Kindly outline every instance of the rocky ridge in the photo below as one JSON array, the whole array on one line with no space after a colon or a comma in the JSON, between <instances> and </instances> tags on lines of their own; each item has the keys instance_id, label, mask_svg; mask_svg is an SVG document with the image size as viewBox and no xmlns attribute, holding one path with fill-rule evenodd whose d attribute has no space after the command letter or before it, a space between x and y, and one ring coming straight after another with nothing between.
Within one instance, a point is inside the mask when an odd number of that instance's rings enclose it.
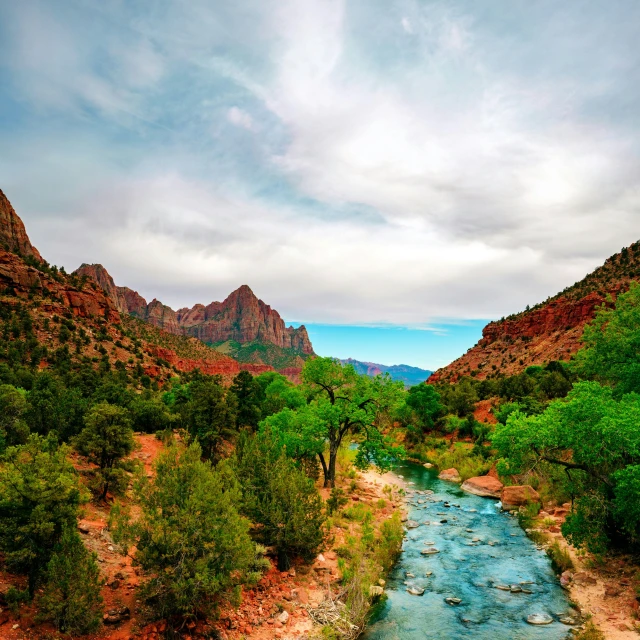
<instances>
[{"instance_id":1,"label":"rocky ridge","mask_svg":"<svg viewBox=\"0 0 640 640\"><path fill-rule=\"evenodd\" d=\"M314 353L307 331L305 327L287 327L277 311L259 299L247 285L243 285L233 292L222 302L213 302L208 305L197 304L190 308L183 308L175 311L155 298L149 303L137 292L125 287L117 287L104 267L98 264L90 265L83 264L74 274L90 278L98 284L120 312L129 314L173 334L194 337L208 344L215 345L231 341L241 344L252 343L268 344L289 352L286 361L295 368L302 366L298 360Z\"/></svg>"},{"instance_id":2,"label":"rocky ridge","mask_svg":"<svg viewBox=\"0 0 640 640\"><path fill-rule=\"evenodd\" d=\"M541 365L554 360L567 360L582 347L581 338L585 324L592 320L598 307L607 303L610 296L613 300L622 292L627 290L631 281L640 279L640 241L612 256L600 267L575 284L553 297L523 312L492 322L485 326L481 340L465 354L447 366L438 370L429 377L429 382L454 382L462 376L469 375L482 379L497 373L511 375L519 373L531 365Z\"/></svg>"}]
</instances>

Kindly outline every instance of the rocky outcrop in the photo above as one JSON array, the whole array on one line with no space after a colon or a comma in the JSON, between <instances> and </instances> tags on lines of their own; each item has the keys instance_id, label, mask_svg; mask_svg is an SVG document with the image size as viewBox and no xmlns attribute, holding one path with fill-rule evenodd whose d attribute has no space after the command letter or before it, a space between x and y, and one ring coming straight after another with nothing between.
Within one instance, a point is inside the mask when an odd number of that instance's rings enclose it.
<instances>
[{"instance_id":1,"label":"rocky outcrop","mask_svg":"<svg viewBox=\"0 0 640 640\"><path fill-rule=\"evenodd\" d=\"M640 241L608 259L605 264L571 287L540 304L523 312L498 321L491 322L483 330L482 339L464 355L430 376L429 382L455 382L459 377L473 375L477 380L496 373L507 375L519 373L531 365L542 365L555 360L567 360L582 347L581 338L585 325L594 318L597 308L608 303L609 295L614 300L622 292L627 290L630 282L640 278Z\"/></svg>"},{"instance_id":2,"label":"rocky outcrop","mask_svg":"<svg viewBox=\"0 0 640 640\"><path fill-rule=\"evenodd\" d=\"M503 483L491 476L481 476L467 479L461 486L461 489L467 492L479 496L500 499L503 487Z\"/></svg>"},{"instance_id":3,"label":"rocky outcrop","mask_svg":"<svg viewBox=\"0 0 640 640\"><path fill-rule=\"evenodd\" d=\"M532 503L540 503L540 495L529 485L521 485L519 486L511 486L503 488L500 497L503 510L514 510Z\"/></svg>"},{"instance_id":4,"label":"rocky outcrop","mask_svg":"<svg viewBox=\"0 0 640 640\"><path fill-rule=\"evenodd\" d=\"M110 300L102 290L74 287L66 278L54 279L48 273L26 264L21 257L13 253L0 249L0 289L11 292L15 296L26 298L33 294L42 295L45 299L42 304L43 309L62 314L68 309L74 316L86 318L102 318L114 323L118 323L120 319L118 311Z\"/></svg>"},{"instance_id":5,"label":"rocky outcrop","mask_svg":"<svg viewBox=\"0 0 640 640\"><path fill-rule=\"evenodd\" d=\"M441 471L437 478L442 480L451 482L460 483L462 480L459 473L457 469L452 468Z\"/></svg>"},{"instance_id":6,"label":"rocky outcrop","mask_svg":"<svg viewBox=\"0 0 640 640\"><path fill-rule=\"evenodd\" d=\"M0 189L0 247L10 252L16 253L22 256L34 258L39 262L43 261L41 256L37 249L31 244L24 225L4 193Z\"/></svg>"},{"instance_id":7,"label":"rocky outcrop","mask_svg":"<svg viewBox=\"0 0 640 640\"><path fill-rule=\"evenodd\" d=\"M128 307L126 299L120 290L116 286L111 276L101 264L83 264L73 273L79 277L89 279L97 283L120 313L128 313Z\"/></svg>"},{"instance_id":8,"label":"rocky outcrop","mask_svg":"<svg viewBox=\"0 0 640 640\"><path fill-rule=\"evenodd\" d=\"M147 312L147 302L138 292L126 287L117 287L118 292L124 299L128 313L141 319L145 319Z\"/></svg>"},{"instance_id":9,"label":"rocky outcrop","mask_svg":"<svg viewBox=\"0 0 640 640\"><path fill-rule=\"evenodd\" d=\"M89 277L98 284L120 312L129 314L171 333L192 336L208 344L230 341L234 341L242 344L252 342L270 343L280 348L294 351L308 356L314 353L306 328L302 326L297 328L287 327L278 312L258 298L246 284L230 294L223 302L213 302L208 305L197 304L190 308L182 308L176 312L156 299L149 303L137 292L125 287L116 287L112 278L101 265L83 265L74 273L79 276Z\"/></svg>"},{"instance_id":10,"label":"rocky outcrop","mask_svg":"<svg viewBox=\"0 0 640 640\"><path fill-rule=\"evenodd\" d=\"M208 343L223 342L229 340L243 343L256 341L273 344L281 348L294 350L306 354L312 354L313 350L305 327L286 327L278 312L258 298L247 285L243 285L221 302L213 302L206 306L198 304L191 308L184 308L177 311L177 319L180 326L186 333Z\"/></svg>"}]
</instances>

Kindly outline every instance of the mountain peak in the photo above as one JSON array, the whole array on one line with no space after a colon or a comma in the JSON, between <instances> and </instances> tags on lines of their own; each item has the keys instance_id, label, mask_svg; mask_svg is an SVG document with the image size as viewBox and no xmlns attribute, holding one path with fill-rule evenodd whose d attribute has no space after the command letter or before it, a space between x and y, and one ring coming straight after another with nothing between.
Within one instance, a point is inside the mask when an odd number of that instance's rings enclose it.
<instances>
[{"instance_id":1,"label":"mountain peak","mask_svg":"<svg viewBox=\"0 0 640 640\"><path fill-rule=\"evenodd\" d=\"M5 245L8 250L24 257L30 257L34 258L39 262L44 262L37 249L32 245L26 232L24 224L5 195L0 189L0 245Z\"/></svg>"}]
</instances>

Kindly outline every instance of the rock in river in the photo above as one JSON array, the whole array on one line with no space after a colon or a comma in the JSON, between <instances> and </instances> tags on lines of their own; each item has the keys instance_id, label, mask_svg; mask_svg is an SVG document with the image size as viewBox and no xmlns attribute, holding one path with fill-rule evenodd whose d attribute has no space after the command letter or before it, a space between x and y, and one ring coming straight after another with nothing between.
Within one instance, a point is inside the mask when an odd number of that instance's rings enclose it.
<instances>
[{"instance_id":1,"label":"rock in river","mask_svg":"<svg viewBox=\"0 0 640 640\"><path fill-rule=\"evenodd\" d=\"M434 547L429 547L425 549L424 549L420 552L422 556L423 555L431 555L439 553L438 549Z\"/></svg>"},{"instance_id":2,"label":"rock in river","mask_svg":"<svg viewBox=\"0 0 640 640\"><path fill-rule=\"evenodd\" d=\"M413 529L418 527L421 525L416 521L412 520L408 520L405 525L408 529Z\"/></svg>"},{"instance_id":3,"label":"rock in river","mask_svg":"<svg viewBox=\"0 0 640 640\"><path fill-rule=\"evenodd\" d=\"M460 483L462 480L457 469L451 468L442 471L439 475L438 478L442 480L458 483Z\"/></svg>"},{"instance_id":4,"label":"rock in river","mask_svg":"<svg viewBox=\"0 0 640 640\"><path fill-rule=\"evenodd\" d=\"M413 586L408 586L407 591L410 595L421 596L424 594L425 590L424 588Z\"/></svg>"},{"instance_id":5,"label":"rock in river","mask_svg":"<svg viewBox=\"0 0 640 640\"><path fill-rule=\"evenodd\" d=\"M490 476L480 476L467 479L461 486L462 490L481 497L486 497L500 499L503 485L499 480Z\"/></svg>"},{"instance_id":6,"label":"rock in river","mask_svg":"<svg viewBox=\"0 0 640 640\"><path fill-rule=\"evenodd\" d=\"M547 614L543 613L535 613L530 615L525 619L529 624L536 625L545 625L553 623L553 618Z\"/></svg>"}]
</instances>

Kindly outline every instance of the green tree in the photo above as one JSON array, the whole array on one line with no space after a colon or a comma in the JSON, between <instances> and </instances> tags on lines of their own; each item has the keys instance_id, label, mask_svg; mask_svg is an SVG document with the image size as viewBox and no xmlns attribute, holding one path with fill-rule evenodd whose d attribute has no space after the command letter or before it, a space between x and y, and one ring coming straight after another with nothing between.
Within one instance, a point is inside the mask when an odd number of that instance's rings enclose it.
<instances>
[{"instance_id":1,"label":"green tree","mask_svg":"<svg viewBox=\"0 0 640 640\"><path fill-rule=\"evenodd\" d=\"M612 389L593 382L581 382L576 384L565 400L554 400L543 414L528 417L518 412L511 414L505 425L499 425L493 435L493 444L503 458L499 470L504 474L519 474L535 468L540 472L548 465L565 469L567 489L575 498L575 511L567 517L562 531L576 546L586 546L593 551L603 551L611 539L624 537L632 541L640 540L640 510L633 506L640 503L640 485L638 471L640 465L640 394L627 394L616 400Z\"/></svg>"},{"instance_id":2,"label":"green tree","mask_svg":"<svg viewBox=\"0 0 640 640\"><path fill-rule=\"evenodd\" d=\"M400 408L398 415L399 419L406 425L412 440L422 441L425 433L434 428L436 419L442 415L444 407L440 401L440 396L432 385L424 384L420 384L414 386L409 389L404 403Z\"/></svg>"},{"instance_id":3,"label":"green tree","mask_svg":"<svg viewBox=\"0 0 640 640\"><path fill-rule=\"evenodd\" d=\"M172 417L168 411L167 407L162 401L150 395L136 398L129 406L129 410L133 429L144 433L153 433L167 429L171 424Z\"/></svg>"},{"instance_id":4,"label":"green tree","mask_svg":"<svg viewBox=\"0 0 640 640\"><path fill-rule=\"evenodd\" d=\"M25 443L29 434L29 429L23 418L27 410L27 406L26 393L10 385L0 385L0 453L2 453L6 447Z\"/></svg>"},{"instance_id":5,"label":"green tree","mask_svg":"<svg viewBox=\"0 0 640 640\"><path fill-rule=\"evenodd\" d=\"M256 435L241 434L234 459L234 466L243 490L243 512L254 522L260 525L257 531L262 543L276 547L279 570L289 569L291 556L300 555L307 561L314 557L322 544L324 536L323 527L325 519L322 499L314 484L277 443L267 429Z\"/></svg>"},{"instance_id":6,"label":"green tree","mask_svg":"<svg viewBox=\"0 0 640 640\"><path fill-rule=\"evenodd\" d=\"M615 308L602 308L597 312L594 320L586 326L583 335L584 348L576 355L576 368L583 376L595 378L615 386L616 396L631 392L640 392L640 284L633 282L628 291L617 298Z\"/></svg>"},{"instance_id":7,"label":"green tree","mask_svg":"<svg viewBox=\"0 0 640 640\"><path fill-rule=\"evenodd\" d=\"M245 427L252 427L255 431L261 418L262 410L262 406L264 399L264 392L261 386L248 371L242 370L238 374L234 379L232 384L229 390L235 395L237 402L237 408L236 423L238 428Z\"/></svg>"},{"instance_id":8,"label":"green tree","mask_svg":"<svg viewBox=\"0 0 640 640\"><path fill-rule=\"evenodd\" d=\"M73 635L86 634L96 630L101 622L101 611L102 599L100 592L103 581L100 577L96 554L88 551L75 530L64 527L60 541L55 547L46 571L46 583L38 601L41 618L51 620L60 631Z\"/></svg>"},{"instance_id":9,"label":"green tree","mask_svg":"<svg viewBox=\"0 0 640 640\"><path fill-rule=\"evenodd\" d=\"M196 379L190 385L190 398L188 413L188 428L190 435L198 440L205 458L217 461L221 456L220 448L223 442L232 438L236 435L236 418L237 404L235 395L222 386L220 379L213 377Z\"/></svg>"},{"instance_id":10,"label":"green tree","mask_svg":"<svg viewBox=\"0 0 640 640\"><path fill-rule=\"evenodd\" d=\"M123 473L119 466L120 461L132 452L135 444L128 411L123 408L102 402L92 407L85 419L85 427L74 441L76 449L99 467L97 475L99 496L102 501L106 498L109 488L114 485L118 488L123 478Z\"/></svg>"},{"instance_id":11,"label":"green tree","mask_svg":"<svg viewBox=\"0 0 640 640\"><path fill-rule=\"evenodd\" d=\"M249 536L249 522L237 512L242 497L233 475L224 461L214 469L210 462L201 460L202 450L196 442L184 451L173 445L158 458L154 466L155 473L151 481L141 474L134 484L135 501L141 512L139 517L132 520L127 512L114 506L113 513L114 539L126 549L135 543L136 548L135 559L148 576L142 586L142 595L152 601L160 617L175 615L188 616L210 613L222 597L227 596L244 581L255 559L255 546Z\"/></svg>"},{"instance_id":12,"label":"green tree","mask_svg":"<svg viewBox=\"0 0 640 640\"><path fill-rule=\"evenodd\" d=\"M305 396L309 399L308 404L295 411L286 408L286 421L281 414L273 414L262 423L266 426L273 429L277 438L283 437L278 432L286 431L285 442L288 454L292 450L287 440L297 439L299 455L317 455L322 466L325 486L333 487L335 483L337 453L346 435L351 434L359 437L360 441L355 463L360 468L366 468L372 463L380 469L390 469L403 452L383 432L400 405L404 392L402 383L392 381L389 376L372 378L358 375L352 365L342 366L338 360L321 357L307 360L302 372ZM328 447L328 460L324 455Z\"/></svg>"},{"instance_id":13,"label":"green tree","mask_svg":"<svg viewBox=\"0 0 640 640\"><path fill-rule=\"evenodd\" d=\"M67 459L68 449L65 445L59 446L54 437L44 438L35 434L30 436L26 445L9 447L0 461L0 547L10 568L28 575L29 592L32 598L55 548L60 541L64 528L76 528L79 505L87 500L74 469Z\"/></svg>"}]
</instances>

